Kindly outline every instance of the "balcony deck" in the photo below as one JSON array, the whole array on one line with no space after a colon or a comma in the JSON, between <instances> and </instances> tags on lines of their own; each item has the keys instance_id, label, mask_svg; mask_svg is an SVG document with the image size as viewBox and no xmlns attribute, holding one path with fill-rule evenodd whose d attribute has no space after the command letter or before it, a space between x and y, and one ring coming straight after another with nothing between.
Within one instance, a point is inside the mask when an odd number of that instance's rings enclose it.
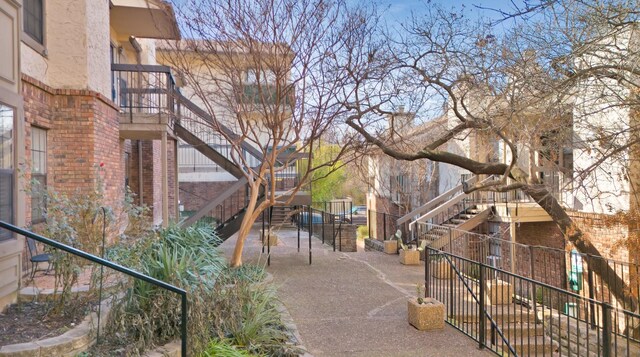
<instances>
[{"instance_id":1,"label":"balcony deck","mask_svg":"<svg viewBox=\"0 0 640 357\"><path fill-rule=\"evenodd\" d=\"M119 128L120 138L124 139L145 140L157 140L161 139L163 133L167 133L169 137L174 137L174 134L171 115L164 113L137 113L125 112L120 114L119 119Z\"/></svg>"}]
</instances>

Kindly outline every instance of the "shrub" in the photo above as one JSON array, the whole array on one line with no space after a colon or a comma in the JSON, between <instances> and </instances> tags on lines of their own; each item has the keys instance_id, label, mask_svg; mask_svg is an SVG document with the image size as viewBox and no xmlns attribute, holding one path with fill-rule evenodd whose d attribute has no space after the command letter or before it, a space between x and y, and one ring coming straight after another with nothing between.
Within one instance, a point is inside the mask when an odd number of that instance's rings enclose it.
<instances>
[{"instance_id":1,"label":"shrub","mask_svg":"<svg viewBox=\"0 0 640 357\"><path fill-rule=\"evenodd\" d=\"M363 239L368 237L369 236L369 232L368 227L369 226L363 225L357 227L357 238L359 239Z\"/></svg>"},{"instance_id":2,"label":"shrub","mask_svg":"<svg viewBox=\"0 0 640 357\"><path fill-rule=\"evenodd\" d=\"M172 225L145 241L138 242L130 246L114 250L110 253L115 260L133 266L144 274L177 286L186 290L189 298L189 343L191 354L204 350L210 339L208 312L217 278L225 266L225 261L216 247L219 243L211 226L199 225L185 229ZM155 345L165 343L180 336L181 308L180 297L176 294L140 280L135 279L130 284L124 296L114 304L108 324L108 333L123 337L119 339L131 342L125 347L128 354L138 354Z\"/></svg>"},{"instance_id":3,"label":"shrub","mask_svg":"<svg viewBox=\"0 0 640 357\"><path fill-rule=\"evenodd\" d=\"M99 179L94 189L88 192L77 192L73 194L66 194L58 192L51 188L44 189L37 181L32 181L26 191L29 195L37 195L42 201L42 212L45 219L44 223L36 229L45 236L57 241L95 255L101 255L103 243L107 244L124 229L124 233L131 237L139 237L149 231L149 225L145 223L147 219L148 208L143 206L136 206L133 202L133 195L129 190L125 196L125 201L117 207L111 207L105 204L105 199L102 181ZM91 262L66 253L60 250L44 247L51 255L51 263L54 267L56 296L55 303L52 313L65 313L65 306L69 305L72 287L76 284L79 276ZM95 293L95 286L98 281L97 266L93 264L90 290L90 294Z\"/></svg>"},{"instance_id":4,"label":"shrub","mask_svg":"<svg viewBox=\"0 0 640 357\"><path fill-rule=\"evenodd\" d=\"M275 288L270 284L253 284L243 280L238 280L236 284L228 285L219 284L214 295L212 316L213 330L217 338L248 351L253 354L272 356L298 356L301 351L288 343L289 337L285 328L280 319L280 313L276 306L277 298Z\"/></svg>"},{"instance_id":5,"label":"shrub","mask_svg":"<svg viewBox=\"0 0 640 357\"><path fill-rule=\"evenodd\" d=\"M212 340L205 351L201 355L201 357L216 357L220 356L231 357L245 357L256 356L253 354L251 354L246 351L237 349L236 347L232 345L227 342L219 340Z\"/></svg>"}]
</instances>

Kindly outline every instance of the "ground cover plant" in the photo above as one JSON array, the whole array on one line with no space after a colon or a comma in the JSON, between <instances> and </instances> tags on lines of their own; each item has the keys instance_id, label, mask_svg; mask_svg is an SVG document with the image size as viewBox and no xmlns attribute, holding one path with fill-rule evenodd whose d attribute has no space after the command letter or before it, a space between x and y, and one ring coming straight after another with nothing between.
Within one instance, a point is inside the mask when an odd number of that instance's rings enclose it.
<instances>
[{"instance_id":1,"label":"ground cover plant","mask_svg":"<svg viewBox=\"0 0 640 357\"><path fill-rule=\"evenodd\" d=\"M188 337L190 355L199 356L218 355L219 350L230 351L239 356L249 355L282 356L295 355L296 349L288 344L289 337L280 319L275 288L263 280L266 274L261 266L248 264L240 268L230 268L217 247L221 243L210 225L200 223L186 229L173 225L143 239L130 242L125 242L109 251L108 255L110 259L133 268L147 275L185 289L188 294ZM127 281L126 290L114 301L108 324L104 345L93 348L89 354L93 356L110 355L138 355L159 345L180 339L181 305L177 294L138 280Z\"/></svg>"}]
</instances>

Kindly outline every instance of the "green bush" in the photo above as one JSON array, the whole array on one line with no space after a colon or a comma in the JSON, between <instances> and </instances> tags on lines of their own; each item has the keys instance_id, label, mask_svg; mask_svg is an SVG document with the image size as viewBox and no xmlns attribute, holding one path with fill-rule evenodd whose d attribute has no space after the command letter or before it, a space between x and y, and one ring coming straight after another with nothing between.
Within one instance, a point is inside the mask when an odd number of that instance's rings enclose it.
<instances>
[{"instance_id":1,"label":"green bush","mask_svg":"<svg viewBox=\"0 0 640 357\"><path fill-rule=\"evenodd\" d=\"M217 357L221 356L230 357L245 357L256 356L243 350L240 350L227 342L218 340L211 341L206 350L202 353L200 357Z\"/></svg>"},{"instance_id":2,"label":"green bush","mask_svg":"<svg viewBox=\"0 0 640 357\"><path fill-rule=\"evenodd\" d=\"M277 298L275 288L269 284L257 284L248 282L244 280L238 280L235 284L227 285L219 285L214 296L212 316L213 330L217 339L223 339L228 343L254 354L270 356L298 356L301 351L288 343L289 339L287 332L280 319L280 313L276 306Z\"/></svg>"},{"instance_id":3,"label":"green bush","mask_svg":"<svg viewBox=\"0 0 640 357\"><path fill-rule=\"evenodd\" d=\"M133 267L145 274L185 289L188 293L189 303L188 328L190 355L199 356L297 356L301 351L288 343L290 337L280 319L275 288L263 282L266 273L262 266L246 264L238 268L229 268L217 248L219 242L210 226L199 224L194 227L184 229L173 225L146 239L109 250L109 256L116 261ZM108 324L108 339L127 355L137 355L155 346L180 338L180 299L176 294L138 280L130 282L125 294L113 305Z\"/></svg>"},{"instance_id":4,"label":"green bush","mask_svg":"<svg viewBox=\"0 0 640 357\"><path fill-rule=\"evenodd\" d=\"M369 226L363 225L357 227L357 238L359 239L363 239L368 237L369 236L369 232L368 227Z\"/></svg>"},{"instance_id":5,"label":"green bush","mask_svg":"<svg viewBox=\"0 0 640 357\"><path fill-rule=\"evenodd\" d=\"M225 260L216 248L220 240L215 237L213 228L206 225L198 225L184 229L174 225L162 230L155 236L128 246L113 250L109 253L114 260L134 267L144 274L185 289L189 297L189 342L191 354L204 350L210 339L209 309L216 281L226 265ZM152 346L165 343L180 336L181 307L180 298L177 294L140 280L134 279L130 284L123 298L114 304L108 326L108 332L113 335L120 336L120 340L128 342L126 354L138 354Z\"/></svg>"}]
</instances>

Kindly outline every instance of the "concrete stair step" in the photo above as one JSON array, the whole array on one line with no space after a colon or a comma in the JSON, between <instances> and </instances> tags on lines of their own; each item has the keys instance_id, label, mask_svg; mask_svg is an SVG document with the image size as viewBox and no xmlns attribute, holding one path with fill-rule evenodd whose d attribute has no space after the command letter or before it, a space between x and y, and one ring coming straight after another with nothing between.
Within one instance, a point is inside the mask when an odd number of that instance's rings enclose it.
<instances>
[{"instance_id":1,"label":"concrete stair step","mask_svg":"<svg viewBox=\"0 0 640 357\"><path fill-rule=\"evenodd\" d=\"M542 324L538 324L526 322L512 322L510 323L498 323L498 327L499 327L506 338L511 339L513 338L518 340L519 344L521 340L526 342L528 338L530 339L536 336L544 336L544 330ZM487 333L491 333L492 328L491 328L490 324L487 324Z\"/></svg>"},{"instance_id":2,"label":"concrete stair step","mask_svg":"<svg viewBox=\"0 0 640 357\"><path fill-rule=\"evenodd\" d=\"M434 234L425 234L425 235L420 238L422 238L429 241L435 241L442 238L443 236L444 235Z\"/></svg>"},{"instance_id":3,"label":"concrete stair step","mask_svg":"<svg viewBox=\"0 0 640 357\"><path fill-rule=\"evenodd\" d=\"M535 323L535 315L533 311L519 305L513 304L509 304L507 305L497 305L487 306L487 310L489 314L496 323L526 322ZM454 316L455 319L460 321L469 323L478 321L478 314L477 306L472 306L467 309L470 313L459 314Z\"/></svg>"},{"instance_id":4,"label":"concrete stair step","mask_svg":"<svg viewBox=\"0 0 640 357\"><path fill-rule=\"evenodd\" d=\"M557 355L558 346L559 346L557 342L553 341L547 336L537 336L528 340L523 340L522 342L518 339L510 343L514 348L519 356L548 356Z\"/></svg>"}]
</instances>

